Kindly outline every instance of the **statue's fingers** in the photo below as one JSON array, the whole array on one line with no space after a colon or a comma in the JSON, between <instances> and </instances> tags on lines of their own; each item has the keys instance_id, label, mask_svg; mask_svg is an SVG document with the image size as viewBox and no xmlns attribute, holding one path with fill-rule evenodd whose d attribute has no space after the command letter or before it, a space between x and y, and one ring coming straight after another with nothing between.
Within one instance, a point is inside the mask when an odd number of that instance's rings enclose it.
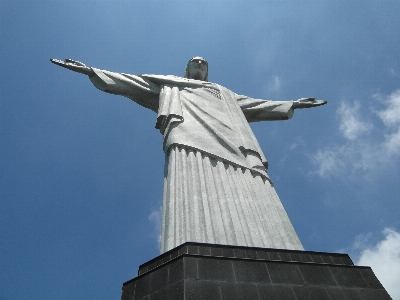
<instances>
[{"instance_id":1,"label":"statue's fingers","mask_svg":"<svg viewBox=\"0 0 400 300\"><path fill-rule=\"evenodd\" d=\"M50 59L51 62L57 65L64 66L65 65L64 61L63 61L56 59Z\"/></svg>"},{"instance_id":2,"label":"statue's fingers","mask_svg":"<svg viewBox=\"0 0 400 300\"><path fill-rule=\"evenodd\" d=\"M65 62L71 64L76 65L74 66L79 66L86 67L86 65L84 63L70 59L65 59Z\"/></svg>"},{"instance_id":3,"label":"statue's fingers","mask_svg":"<svg viewBox=\"0 0 400 300\"><path fill-rule=\"evenodd\" d=\"M315 103L317 106L323 105L327 103L327 101L323 100L316 100Z\"/></svg>"}]
</instances>

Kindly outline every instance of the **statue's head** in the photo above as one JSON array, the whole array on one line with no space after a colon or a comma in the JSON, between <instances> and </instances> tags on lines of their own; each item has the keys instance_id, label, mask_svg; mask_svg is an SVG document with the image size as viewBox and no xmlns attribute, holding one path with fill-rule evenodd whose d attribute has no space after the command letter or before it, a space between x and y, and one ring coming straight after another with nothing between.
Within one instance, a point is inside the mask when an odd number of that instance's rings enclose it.
<instances>
[{"instance_id":1,"label":"statue's head","mask_svg":"<svg viewBox=\"0 0 400 300\"><path fill-rule=\"evenodd\" d=\"M186 68L184 76L186 78L200 80L204 81L208 81L208 63L204 58L197 56L190 59L186 67Z\"/></svg>"}]
</instances>

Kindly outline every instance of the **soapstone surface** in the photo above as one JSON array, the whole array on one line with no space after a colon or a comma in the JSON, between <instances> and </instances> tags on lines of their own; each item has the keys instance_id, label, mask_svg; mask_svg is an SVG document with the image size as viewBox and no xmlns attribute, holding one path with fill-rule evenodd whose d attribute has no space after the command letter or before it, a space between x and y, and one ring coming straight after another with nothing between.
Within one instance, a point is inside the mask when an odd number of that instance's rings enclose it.
<instances>
[{"instance_id":1,"label":"soapstone surface","mask_svg":"<svg viewBox=\"0 0 400 300\"><path fill-rule=\"evenodd\" d=\"M302 98L295 101L276 101L255 99L237 94L222 86L208 81L208 62L199 56L189 60L184 77L156 75L134 75L112 72L88 67L82 63L68 59L63 61L52 59L52 63L89 76L90 80L99 90L109 93L124 96L157 113L156 127L164 137L163 142L163 149L166 155L161 240L161 254L186 242L216 243L243 246L303 250L302 245L286 213L267 173L268 163L250 127L249 122L276 120L287 120L292 117L295 109L324 105L326 101L309 98Z\"/></svg>"}]
</instances>

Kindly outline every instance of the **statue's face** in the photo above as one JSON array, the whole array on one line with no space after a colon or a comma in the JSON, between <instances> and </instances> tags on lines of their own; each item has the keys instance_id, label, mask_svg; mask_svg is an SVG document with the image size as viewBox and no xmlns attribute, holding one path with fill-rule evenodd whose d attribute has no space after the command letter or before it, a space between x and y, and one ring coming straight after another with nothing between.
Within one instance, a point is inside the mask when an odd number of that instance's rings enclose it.
<instances>
[{"instance_id":1,"label":"statue's face","mask_svg":"<svg viewBox=\"0 0 400 300\"><path fill-rule=\"evenodd\" d=\"M207 74L208 68L207 62L202 58L200 57L195 57L189 62L188 67L188 78L193 79L200 80L204 80Z\"/></svg>"}]
</instances>

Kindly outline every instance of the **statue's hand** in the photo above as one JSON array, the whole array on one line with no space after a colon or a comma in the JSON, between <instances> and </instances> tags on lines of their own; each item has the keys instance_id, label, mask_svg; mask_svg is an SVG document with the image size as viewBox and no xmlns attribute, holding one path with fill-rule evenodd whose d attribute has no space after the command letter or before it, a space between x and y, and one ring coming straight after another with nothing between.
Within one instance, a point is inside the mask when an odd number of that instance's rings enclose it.
<instances>
[{"instance_id":1,"label":"statue's hand","mask_svg":"<svg viewBox=\"0 0 400 300\"><path fill-rule=\"evenodd\" d=\"M324 100L315 100L315 98L301 98L293 102L293 108L297 109L298 108L307 108L314 107L326 104L328 102Z\"/></svg>"},{"instance_id":2,"label":"statue's hand","mask_svg":"<svg viewBox=\"0 0 400 300\"><path fill-rule=\"evenodd\" d=\"M78 61L75 61L71 59L65 59L64 61L56 59L50 59L51 62L55 64L73 71L84 74L90 76L94 75L94 71L90 68L88 67L84 64Z\"/></svg>"}]
</instances>

